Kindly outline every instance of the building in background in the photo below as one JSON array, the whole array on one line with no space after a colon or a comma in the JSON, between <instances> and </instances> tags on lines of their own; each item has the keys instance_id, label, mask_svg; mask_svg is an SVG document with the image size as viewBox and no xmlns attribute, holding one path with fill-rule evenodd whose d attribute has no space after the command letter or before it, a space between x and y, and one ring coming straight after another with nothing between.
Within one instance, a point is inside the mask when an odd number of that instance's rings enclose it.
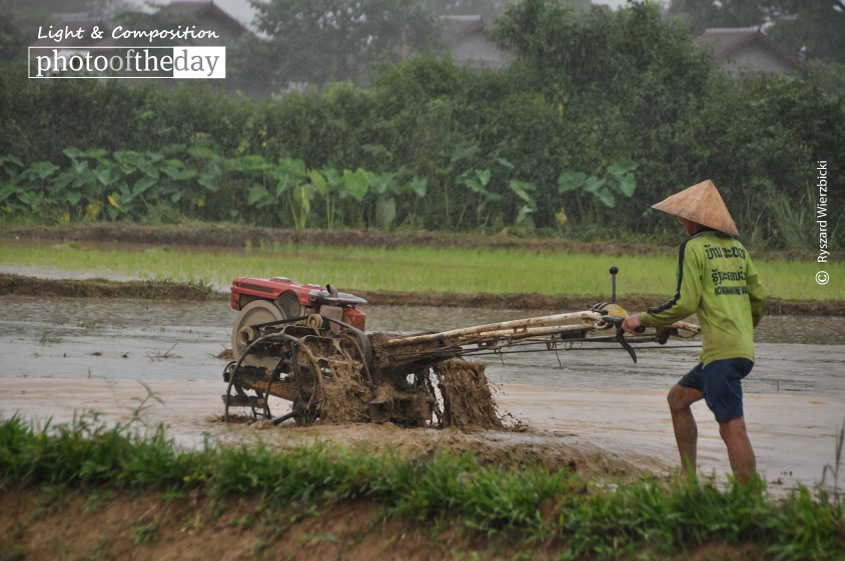
<instances>
[{"instance_id":1,"label":"building in background","mask_svg":"<svg viewBox=\"0 0 845 561\"><path fill-rule=\"evenodd\" d=\"M710 28L694 39L694 43L705 44L712 46L712 56L714 67L735 79L763 74L772 74L798 78L804 75L804 65L798 57L756 28Z\"/></svg>"},{"instance_id":2,"label":"building in background","mask_svg":"<svg viewBox=\"0 0 845 561\"><path fill-rule=\"evenodd\" d=\"M487 24L480 15L454 15L440 17L446 24L446 29L444 33L444 46L454 63L459 66L466 66L473 70L497 70L506 66L516 58L512 53L500 49L496 44L488 39L483 32Z\"/></svg>"}]
</instances>

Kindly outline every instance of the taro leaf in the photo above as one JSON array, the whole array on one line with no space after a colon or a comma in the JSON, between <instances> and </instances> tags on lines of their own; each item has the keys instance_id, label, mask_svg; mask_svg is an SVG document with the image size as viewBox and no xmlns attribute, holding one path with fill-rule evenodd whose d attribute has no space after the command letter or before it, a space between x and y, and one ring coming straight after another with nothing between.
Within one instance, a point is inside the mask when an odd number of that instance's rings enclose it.
<instances>
[{"instance_id":1,"label":"taro leaf","mask_svg":"<svg viewBox=\"0 0 845 561\"><path fill-rule=\"evenodd\" d=\"M202 186L212 192L216 192L219 188L219 186L216 180L217 178L217 174L216 170L209 170L207 165L199 175L197 182Z\"/></svg>"},{"instance_id":2,"label":"taro leaf","mask_svg":"<svg viewBox=\"0 0 845 561\"><path fill-rule=\"evenodd\" d=\"M190 179L198 175L198 171L191 169L183 169L178 176L173 179L180 181Z\"/></svg>"},{"instance_id":3,"label":"taro leaf","mask_svg":"<svg viewBox=\"0 0 845 561\"><path fill-rule=\"evenodd\" d=\"M505 167L510 169L514 169L514 165L510 161L506 159L501 157L497 157L496 159L498 163L499 163Z\"/></svg>"},{"instance_id":4,"label":"taro leaf","mask_svg":"<svg viewBox=\"0 0 845 561\"><path fill-rule=\"evenodd\" d=\"M632 174L627 174L618 179L619 189L625 196L630 197L632 196L636 188L636 180Z\"/></svg>"},{"instance_id":5,"label":"taro leaf","mask_svg":"<svg viewBox=\"0 0 845 561\"><path fill-rule=\"evenodd\" d=\"M269 167L269 173L272 178L277 180L276 193L277 197L281 195L287 188L298 184L298 179L306 177L304 161L287 158L281 160L279 165Z\"/></svg>"},{"instance_id":6,"label":"taro leaf","mask_svg":"<svg viewBox=\"0 0 845 561\"><path fill-rule=\"evenodd\" d=\"M618 179L629 172L633 172L638 167L637 163L631 160L626 160L610 165L606 170L612 175Z\"/></svg>"},{"instance_id":7,"label":"taro leaf","mask_svg":"<svg viewBox=\"0 0 845 561\"><path fill-rule=\"evenodd\" d=\"M588 176L583 172L565 171L559 176L558 181L559 188L557 192L562 193L578 189L583 186Z\"/></svg>"},{"instance_id":8,"label":"taro leaf","mask_svg":"<svg viewBox=\"0 0 845 561\"><path fill-rule=\"evenodd\" d=\"M215 161L220 159L220 156L215 152L209 148L205 147L192 147L188 149L188 153L192 156L196 158L205 159Z\"/></svg>"},{"instance_id":9,"label":"taro leaf","mask_svg":"<svg viewBox=\"0 0 845 561\"><path fill-rule=\"evenodd\" d=\"M165 164L162 168L162 171L174 180L179 181L189 179L197 175L197 170L187 169L181 161L177 160L166 160Z\"/></svg>"},{"instance_id":10,"label":"taro leaf","mask_svg":"<svg viewBox=\"0 0 845 561\"><path fill-rule=\"evenodd\" d=\"M116 192L111 193L107 198L110 204L111 205L116 208L123 212L127 211L122 207L122 203L121 196Z\"/></svg>"},{"instance_id":11,"label":"taro leaf","mask_svg":"<svg viewBox=\"0 0 845 561\"><path fill-rule=\"evenodd\" d=\"M78 184L79 178L85 175L91 175L88 173L89 166L87 161L73 161L72 168L74 172L78 176L76 180L74 180L74 185Z\"/></svg>"},{"instance_id":12,"label":"taro leaf","mask_svg":"<svg viewBox=\"0 0 845 561\"><path fill-rule=\"evenodd\" d=\"M476 175L481 183L482 186L486 187L489 182L491 177L491 173L490 169L486 169L482 170L475 170Z\"/></svg>"},{"instance_id":13,"label":"taro leaf","mask_svg":"<svg viewBox=\"0 0 845 561\"><path fill-rule=\"evenodd\" d=\"M604 204L607 208L615 208L615 200L613 195L610 189L605 188L601 188L594 192L595 197Z\"/></svg>"},{"instance_id":14,"label":"taro leaf","mask_svg":"<svg viewBox=\"0 0 845 561\"><path fill-rule=\"evenodd\" d=\"M69 171L65 171L57 176L57 178L53 181L52 190L54 194L61 192L75 177L73 173Z\"/></svg>"},{"instance_id":15,"label":"taro leaf","mask_svg":"<svg viewBox=\"0 0 845 561\"><path fill-rule=\"evenodd\" d=\"M143 155L138 152L132 151L114 151L113 156L114 160L120 165L125 175L128 175L135 171L143 160Z\"/></svg>"},{"instance_id":16,"label":"taro leaf","mask_svg":"<svg viewBox=\"0 0 845 561\"><path fill-rule=\"evenodd\" d=\"M533 184L526 182L515 180L510 180L509 185L510 189L520 198L533 208L537 205L528 192L536 188Z\"/></svg>"},{"instance_id":17,"label":"taro leaf","mask_svg":"<svg viewBox=\"0 0 845 561\"><path fill-rule=\"evenodd\" d=\"M117 185L121 195L122 200L126 203L131 201L134 197L130 188L125 180L121 180Z\"/></svg>"},{"instance_id":18,"label":"taro leaf","mask_svg":"<svg viewBox=\"0 0 845 561\"><path fill-rule=\"evenodd\" d=\"M519 211L515 221L516 225L520 225L533 226L533 222L531 219L531 214L536 210L528 205L523 205Z\"/></svg>"},{"instance_id":19,"label":"taro leaf","mask_svg":"<svg viewBox=\"0 0 845 561\"><path fill-rule=\"evenodd\" d=\"M318 170L314 169L309 172L308 176L312 184L318 193L323 196L326 196L328 189L328 184L325 178L322 173Z\"/></svg>"},{"instance_id":20,"label":"taro leaf","mask_svg":"<svg viewBox=\"0 0 845 561\"><path fill-rule=\"evenodd\" d=\"M274 168L273 164L269 163L261 155L249 155L232 159L232 169L236 171L248 172L253 171L268 171Z\"/></svg>"},{"instance_id":21,"label":"taro leaf","mask_svg":"<svg viewBox=\"0 0 845 561\"><path fill-rule=\"evenodd\" d=\"M303 216L306 216L310 211L310 203L313 193L311 186L307 184L304 184L295 189L293 193L295 202L299 203L301 206Z\"/></svg>"},{"instance_id":22,"label":"taro leaf","mask_svg":"<svg viewBox=\"0 0 845 561\"><path fill-rule=\"evenodd\" d=\"M171 144L164 146L161 150L162 155L167 156L184 153L186 148L186 144Z\"/></svg>"},{"instance_id":23,"label":"taro leaf","mask_svg":"<svg viewBox=\"0 0 845 561\"><path fill-rule=\"evenodd\" d=\"M95 169L91 171L94 175L100 182L104 186L108 186L112 183L117 179L116 175L112 171L111 166L102 164Z\"/></svg>"},{"instance_id":24,"label":"taro leaf","mask_svg":"<svg viewBox=\"0 0 845 561\"><path fill-rule=\"evenodd\" d=\"M146 161L139 161L138 166L141 171L148 177L155 179L160 178L158 169L150 162Z\"/></svg>"},{"instance_id":25,"label":"taro leaf","mask_svg":"<svg viewBox=\"0 0 845 561\"><path fill-rule=\"evenodd\" d=\"M290 158L286 158L280 162L286 165L290 172L295 174L300 177L304 177L307 175L305 165L302 160Z\"/></svg>"},{"instance_id":26,"label":"taro leaf","mask_svg":"<svg viewBox=\"0 0 845 561\"><path fill-rule=\"evenodd\" d=\"M84 154L79 149L73 146L69 146L63 150L64 154L73 160L74 160L82 156Z\"/></svg>"},{"instance_id":27,"label":"taro leaf","mask_svg":"<svg viewBox=\"0 0 845 561\"><path fill-rule=\"evenodd\" d=\"M166 165L160 169L167 175L172 179L177 179L180 175L182 171L178 168L170 165Z\"/></svg>"},{"instance_id":28,"label":"taro leaf","mask_svg":"<svg viewBox=\"0 0 845 561\"><path fill-rule=\"evenodd\" d=\"M378 195L395 192L396 184L393 173L377 174L376 173L368 172L368 179L374 193Z\"/></svg>"},{"instance_id":29,"label":"taro leaf","mask_svg":"<svg viewBox=\"0 0 845 561\"><path fill-rule=\"evenodd\" d=\"M267 190L263 185L258 184L254 184L250 190L247 203L250 205L256 204L260 208L269 204L272 200L272 198Z\"/></svg>"},{"instance_id":30,"label":"taro leaf","mask_svg":"<svg viewBox=\"0 0 845 561\"><path fill-rule=\"evenodd\" d=\"M4 166L8 162L16 165L21 168L25 166L24 165L21 160L16 157L12 155L0 156L0 166Z\"/></svg>"},{"instance_id":31,"label":"taro leaf","mask_svg":"<svg viewBox=\"0 0 845 561\"><path fill-rule=\"evenodd\" d=\"M82 197L82 194L79 192L69 191L66 195L67 202L74 206L78 204Z\"/></svg>"},{"instance_id":32,"label":"taro leaf","mask_svg":"<svg viewBox=\"0 0 845 561\"><path fill-rule=\"evenodd\" d=\"M93 148L85 151L81 155L85 157L99 160L103 158L108 154L107 150L100 148Z\"/></svg>"},{"instance_id":33,"label":"taro leaf","mask_svg":"<svg viewBox=\"0 0 845 561\"><path fill-rule=\"evenodd\" d=\"M335 168L331 166L327 166L320 171L324 176L329 184L335 185L340 182L341 177Z\"/></svg>"},{"instance_id":34,"label":"taro leaf","mask_svg":"<svg viewBox=\"0 0 845 561\"><path fill-rule=\"evenodd\" d=\"M152 186L156 184L158 180L154 178L147 176L143 176L135 182L134 187L132 192L134 198L144 193L148 189Z\"/></svg>"},{"instance_id":35,"label":"taro leaf","mask_svg":"<svg viewBox=\"0 0 845 561\"><path fill-rule=\"evenodd\" d=\"M163 159L163 155L159 152L155 152L147 151L146 154L147 158L152 162L158 162L162 160Z\"/></svg>"},{"instance_id":36,"label":"taro leaf","mask_svg":"<svg viewBox=\"0 0 845 561\"><path fill-rule=\"evenodd\" d=\"M584 189L589 192L594 194L598 193L599 189L605 185L606 181L605 179L600 179L595 176L591 176L586 179L584 185Z\"/></svg>"},{"instance_id":37,"label":"taro leaf","mask_svg":"<svg viewBox=\"0 0 845 561\"><path fill-rule=\"evenodd\" d=\"M36 174L42 180L46 178L51 175L60 168L52 163L46 161L34 162L30 167L30 170Z\"/></svg>"},{"instance_id":38,"label":"taro leaf","mask_svg":"<svg viewBox=\"0 0 845 561\"><path fill-rule=\"evenodd\" d=\"M3 202L13 194L15 193L14 185L3 184L0 188L0 202Z\"/></svg>"},{"instance_id":39,"label":"taro leaf","mask_svg":"<svg viewBox=\"0 0 845 561\"><path fill-rule=\"evenodd\" d=\"M421 198L425 196L427 191L427 178L422 178L414 177L409 184L409 187L417 196Z\"/></svg>"},{"instance_id":40,"label":"taro leaf","mask_svg":"<svg viewBox=\"0 0 845 561\"><path fill-rule=\"evenodd\" d=\"M397 211L395 198L391 196L381 196L377 199L376 208L376 223L383 229L389 229L392 225L396 217Z\"/></svg>"},{"instance_id":41,"label":"taro leaf","mask_svg":"<svg viewBox=\"0 0 845 561\"><path fill-rule=\"evenodd\" d=\"M367 174L362 168L358 168L354 173L349 170L344 170L343 177L343 184L345 187L345 193L351 196L357 201L361 202L366 194L369 186L369 182Z\"/></svg>"},{"instance_id":42,"label":"taro leaf","mask_svg":"<svg viewBox=\"0 0 845 561\"><path fill-rule=\"evenodd\" d=\"M479 151L479 147L477 145L473 145L468 147L456 150L453 154L451 159L451 163L455 162L472 155Z\"/></svg>"},{"instance_id":43,"label":"taro leaf","mask_svg":"<svg viewBox=\"0 0 845 561\"><path fill-rule=\"evenodd\" d=\"M636 181L632 172L637 168L637 163L630 160L626 160L614 164L608 167L607 171L616 179L620 191L627 197L631 197L636 187Z\"/></svg>"}]
</instances>

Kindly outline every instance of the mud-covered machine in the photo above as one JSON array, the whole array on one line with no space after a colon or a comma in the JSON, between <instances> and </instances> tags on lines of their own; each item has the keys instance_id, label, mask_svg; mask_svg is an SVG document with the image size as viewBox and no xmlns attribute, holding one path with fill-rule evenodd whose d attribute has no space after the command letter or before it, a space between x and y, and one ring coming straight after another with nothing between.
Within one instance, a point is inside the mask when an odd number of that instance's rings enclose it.
<instances>
[{"instance_id":1,"label":"mud-covered machine","mask_svg":"<svg viewBox=\"0 0 845 561\"><path fill-rule=\"evenodd\" d=\"M700 333L699 327L682 321L665 328L643 330L638 335L625 335L620 326L627 314L615 301L616 267L612 267L613 295L610 302L595 304L582 311L528 318L438 332L395 335L365 332L366 314L357 308L367 300L337 290L331 285L300 284L282 276L270 279L236 278L231 285L231 307L239 312L231 335L234 360L226 366L223 377L228 386L223 398L226 420L245 413L277 424L292 418L299 425L311 424L318 418L339 422L393 422L402 426L423 427L462 426L469 411L474 425L496 422L482 363L464 361L466 355L535 351L563 351L583 342L621 345L636 363L635 347L644 343L665 344L669 338L689 339ZM280 400L293 403L288 412L276 416L270 407Z\"/></svg>"}]
</instances>

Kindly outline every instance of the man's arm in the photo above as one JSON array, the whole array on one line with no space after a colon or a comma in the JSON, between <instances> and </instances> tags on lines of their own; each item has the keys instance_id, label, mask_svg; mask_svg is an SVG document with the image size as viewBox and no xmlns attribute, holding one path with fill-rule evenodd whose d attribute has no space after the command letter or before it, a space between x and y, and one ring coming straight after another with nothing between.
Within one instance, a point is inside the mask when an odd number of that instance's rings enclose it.
<instances>
[{"instance_id":1,"label":"man's arm","mask_svg":"<svg viewBox=\"0 0 845 561\"><path fill-rule=\"evenodd\" d=\"M764 311L766 297L765 290L759 279L756 268L749 257L746 264L746 285L750 301L753 326L756 327L761 319Z\"/></svg>"},{"instance_id":2,"label":"man's arm","mask_svg":"<svg viewBox=\"0 0 845 561\"><path fill-rule=\"evenodd\" d=\"M658 308L651 308L639 318L640 323L646 327L665 326L683 319L696 312L701 298L701 276L700 256L693 251L687 251L687 242L683 243L679 250L678 279L676 293L672 299Z\"/></svg>"}]
</instances>

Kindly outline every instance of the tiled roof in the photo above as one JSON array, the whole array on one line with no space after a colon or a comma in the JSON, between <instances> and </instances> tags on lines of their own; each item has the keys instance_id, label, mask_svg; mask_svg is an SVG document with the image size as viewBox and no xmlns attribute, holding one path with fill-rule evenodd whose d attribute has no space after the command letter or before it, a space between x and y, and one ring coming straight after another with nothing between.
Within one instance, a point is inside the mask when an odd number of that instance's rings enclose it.
<instances>
[{"instance_id":1,"label":"tiled roof","mask_svg":"<svg viewBox=\"0 0 845 561\"><path fill-rule=\"evenodd\" d=\"M787 60L799 68L802 64L798 57L754 27L745 28L710 28L693 40L696 43L703 42L713 46L713 60L718 63L745 46L757 42Z\"/></svg>"}]
</instances>

